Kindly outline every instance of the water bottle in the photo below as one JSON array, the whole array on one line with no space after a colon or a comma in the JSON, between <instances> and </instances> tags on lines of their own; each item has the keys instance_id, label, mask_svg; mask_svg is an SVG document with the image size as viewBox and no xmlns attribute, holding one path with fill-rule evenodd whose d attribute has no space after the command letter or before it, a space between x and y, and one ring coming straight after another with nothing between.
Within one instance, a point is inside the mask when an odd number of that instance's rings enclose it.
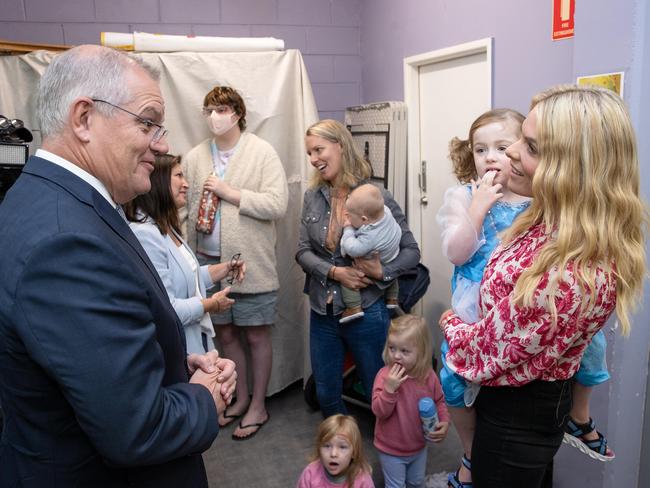
<instances>
[{"instance_id":1,"label":"water bottle","mask_svg":"<svg viewBox=\"0 0 650 488\"><path fill-rule=\"evenodd\" d=\"M421 419L422 423L423 430L425 434L432 433L435 429L435 425L438 421L438 417L436 407L434 402L432 398L428 397L424 397L419 400L418 405L419 414Z\"/></svg>"},{"instance_id":2,"label":"water bottle","mask_svg":"<svg viewBox=\"0 0 650 488\"><path fill-rule=\"evenodd\" d=\"M219 200L218 196L209 190L204 190L199 206L196 225L195 227L196 231L206 234L211 234L214 228L217 208L219 204Z\"/></svg>"}]
</instances>

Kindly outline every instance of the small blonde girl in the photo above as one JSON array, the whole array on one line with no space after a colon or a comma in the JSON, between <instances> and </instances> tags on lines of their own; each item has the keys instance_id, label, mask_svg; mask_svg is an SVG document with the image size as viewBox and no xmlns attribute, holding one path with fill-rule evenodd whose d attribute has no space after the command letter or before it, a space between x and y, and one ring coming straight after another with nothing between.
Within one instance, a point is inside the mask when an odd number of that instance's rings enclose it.
<instances>
[{"instance_id":1,"label":"small blonde girl","mask_svg":"<svg viewBox=\"0 0 650 488\"><path fill-rule=\"evenodd\" d=\"M297 483L297 488L375 488L371 476L372 469L366 460L364 455L361 435L356 421L352 416L337 414L324 419L319 426L315 449L311 459L311 463L304 469Z\"/></svg>"},{"instance_id":2,"label":"small blonde girl","mask_svg":"<svg viewBox=\"0 0 650 488\"><path fill-rule=\"evenodd\" d=\"M449 418L441 385L431 365L432 355L432 345L430 329L422 317L409 314L398 317L392 321L388 331L388 336L383 355L386 366L379 371L375 379L372 397L372 410L376 417L374 444L378 451L387 488L415 487L424 486L424 481L427 456L427 445L425 441L440 442L446 437L449 425ZM432 398L436 405L439 420L430 434L424 434L418 408L419 400L426 397Z\"/></svg>"}]
</instances>

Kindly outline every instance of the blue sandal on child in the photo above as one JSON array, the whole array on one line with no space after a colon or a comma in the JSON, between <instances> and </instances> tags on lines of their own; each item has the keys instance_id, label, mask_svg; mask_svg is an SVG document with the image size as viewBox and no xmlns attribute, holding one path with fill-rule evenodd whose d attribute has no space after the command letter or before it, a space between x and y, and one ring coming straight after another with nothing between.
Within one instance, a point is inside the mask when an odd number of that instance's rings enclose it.
<instances>
[{"instance_id":1,"label":"blue sandal on child","mask_svg":"<svg viewBox=\"0 0 650 488\"><path fill-rule=\"evenodd\" d=\"M448 488L472 488L472 482L460 482L459 477L460 468L454 473L449 473L448 478ZM461 459L462 464L467 470L471 472L471 461L464 454Z\"/></svg>"},{"instance_id":2,"label":"blue sandal on child","mask_svg":"<svg viewBox=\"0 0 650 488\"><path fill-rule=\"evenodd\" d=\"M589 422L582 424L577 423L573 418L569 417L565 430L563 442L568 444L576 448L583 453L594 459L605 462L611 461L616 458L613 451L607 447L607 441L603 434L595 429L595 425L592 418L589 418ZM598 434L598 438L593 440L585 440L584 436L594 431Z\"/></svg>"}]
</instances>

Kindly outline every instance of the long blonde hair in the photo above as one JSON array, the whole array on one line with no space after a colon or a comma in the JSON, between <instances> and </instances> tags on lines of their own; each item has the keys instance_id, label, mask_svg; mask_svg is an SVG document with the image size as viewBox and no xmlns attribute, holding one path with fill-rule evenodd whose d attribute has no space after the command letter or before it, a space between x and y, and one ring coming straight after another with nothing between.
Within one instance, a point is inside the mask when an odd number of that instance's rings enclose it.
<instances>
[{"instance_id":1,"label":"long blonde hair","mask_svg":"<svg viewBox=\"0 0 650 488\"><path fill-rule=\"evenodd\" d=\"M432 342L430 329L423 317L411 314L406 314L396 318L391 321L387 334L388 338L393 335L405 336L413 340L416 348L417 359L412 371L408 374L419 382L425 382L432 369ZM390 360L387 339L382 356L385 364L390 366Z\"/></svg>"},{"instance_id":2,"label":"long blonde hair","mask_svg":"<svg viewBox=\"0 0 650 488\"><path fill-rule=\"evenodd\" d=\"M570 262L583 294L583 307L588 293L590 307L595 303L594 288L596 266L616 275L616 310L623 334L629 334L630 326L629 313L638 300L646 270L646 258L644 250L644 232L647 226L647 209L639 196L640 179L635 136L629 115L622 99L610 90L572 85L559 85L540 93L533 98L530 109L536 109L539 163L532 180L532 201L528 210L521 214L504 236L504 244L536 223L542 223L546 233L557 233L543 248L530 267L522 273L515 287L515 304L532 303L535 290L545 272L553 268L559 270L554 278L555 286ZM557 315L554 300L550 299L548 305L555 322Z\"/></svg>"},{"instance_id":3,"label":"long blonde hair","mask_svg":"<svg viewBox=\"0 0 650 488\"><path fill-rule=\"evenodd\" d=\"M363 452L363 444L361 435L356 421L353 416L339 414L335 414L327 418L320 423L318 430L315 450L310 459L312 461L320 460L320 448L326 443L333 439L336 435L340 435L346 438L352 447L352 454L350 464L346 471L346 475L348 486L352 487L357 476L363 472L371 474L373 470L367 461Z\"/></svg>"},{"instance_id":4,"label":"long blonde hair","mask_svg":"<svg viewBox=\"0 0 650 488\"><path fill-rule=\"evenodd\" d=\"M369 178L372 172L370 164L361 156L353 142L351 134L344 125L335 120L329 119L318 121L306 130L306 136L315 136L320 137L332 143L339 144L342 150L341 159L342 174L339 178L339 182L345 187L350 188L357 186L360 182ZM330 185L331 183L322 179L321 175L318 171L314 170L309 183L309 187L313 189L323 185Z\"/></svg>"}]
</instances>

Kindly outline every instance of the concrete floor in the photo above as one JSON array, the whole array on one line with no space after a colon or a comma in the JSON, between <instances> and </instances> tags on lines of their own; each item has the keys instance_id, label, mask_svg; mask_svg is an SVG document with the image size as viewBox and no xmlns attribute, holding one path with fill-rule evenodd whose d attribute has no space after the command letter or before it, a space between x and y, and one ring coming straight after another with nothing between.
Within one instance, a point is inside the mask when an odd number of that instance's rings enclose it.
<instances>
[{"instance_id":1,"label":"concrete floor","mask_svg":"<svg viewBox=\"0 0 650 488\"><path fill-rule=\"evenodd\" d=\"M216 488L246 487L255 488L281 488L294 487L313 450L317 426L322 419L320 411L313 411L304 400L300 381L268 399L267 406L271 419L254 438L244 441L232 441L231 436L234 428L234 423L222 429L212 446L204 455L210 486ZM457 434L452 426L444 443L429 445L427 471L428 475L456 470L462 451ZM348 404L350 414L355 415L364 439L365 453L373 468L373 479L377 487L383 487L383 478L380 465L373 444L374 417L368 409ZM440 486L443 476L439 475L430 477L427 487Z\"/></svg>"}]
</instances>

